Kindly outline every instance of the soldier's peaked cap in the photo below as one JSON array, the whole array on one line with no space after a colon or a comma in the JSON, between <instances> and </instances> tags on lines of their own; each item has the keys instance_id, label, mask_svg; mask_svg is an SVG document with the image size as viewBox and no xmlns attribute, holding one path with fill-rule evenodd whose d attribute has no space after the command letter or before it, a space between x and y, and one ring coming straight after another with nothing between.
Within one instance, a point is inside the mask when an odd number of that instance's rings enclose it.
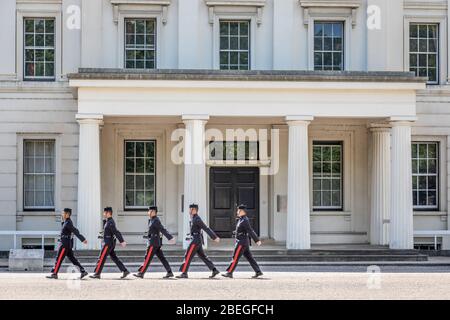
<instances>
[{"instance_id":1,"label":"soldier's peaked cap","mask_svg":"<svg viewBox=\"0 0 450 320\"><path fill-rule=\"evenodd\" d=\"M238 206L237 209L242 210L247 210L247 206L243 204L242 204Z\"/></svg>"},{"instance_id":2,"label":"soldier's peaked cap","mask_svg":"<svg viewBox=\"0 0 450 320\"><path fill-rule=\"evenodd\" d=\"M149 210L153 210L157 212L158 212L158 210L157 206L151 206L147 209Z\"/></svg>"},{"instance_id":3,"label":"soldier's peaked cap","mask_svg":"<svg viewBox=\"0 0 450 320\"><path fill-rule=\"evenodd\" d=\"M199 207L198 204L190 204L189 208L192 209L197 209L197 211Z\"/></svg>"}]
</instances>

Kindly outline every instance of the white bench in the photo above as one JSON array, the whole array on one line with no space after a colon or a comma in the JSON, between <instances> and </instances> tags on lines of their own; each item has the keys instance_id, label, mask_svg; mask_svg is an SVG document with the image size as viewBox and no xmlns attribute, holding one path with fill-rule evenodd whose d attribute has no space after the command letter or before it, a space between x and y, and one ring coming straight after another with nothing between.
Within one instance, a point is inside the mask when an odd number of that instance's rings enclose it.
<instances>
[{"instance_id":1,"label":"white bench","mask_svg":"<svg viewBox=\"0 0 450 320\"><path fill-rule=\"evenodd\" d=\"M59 231L4 231L0 230L0 236L13 236L14 238L14 248L12 249L17 249L17 237L20 236L36 236L40 238L41 238L42 251L43 249L44 251L45 238L55 238L59 237L60 233Z\"/></svg>"},{"instance_id":2,"label":"white bench","mask_svg":"<svg viewBox=\"0 0 450 320\"><path fill-rule=\"evenodd\" d=\"M443 242L443 244L448 241L444 241L445 240L449 240L445 238L450 238L450 230L417 230L419 231L414 231L414 236L417 237L433 237L434 239L434 249L437 250L437 238L439 237L443 238ZM443 248L446 249L450 249L450 248Z\"/></svg>"}]
</instances>

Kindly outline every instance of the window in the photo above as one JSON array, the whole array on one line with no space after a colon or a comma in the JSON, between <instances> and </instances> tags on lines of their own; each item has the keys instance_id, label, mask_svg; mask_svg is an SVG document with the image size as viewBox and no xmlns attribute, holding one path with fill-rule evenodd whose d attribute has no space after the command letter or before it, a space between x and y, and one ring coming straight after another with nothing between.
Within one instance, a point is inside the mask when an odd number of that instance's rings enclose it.
<instances>
[{"instance_id":1,"label":"window","mask_svg":"<svg viewBox=\"0 0 450 320\"><path fill-rule=\"evenodd\" d=\"M258 142L254 141L214 141L209 143L209 160L244 160L248 161L253 160L259 160L259 146Z\"/></svg>"},{"instance_id":2,"label":"window","mask_svg":"<svg viewBox=\"0 0 450 320\"><path fill-rule=\"evenodd\" d=\"M156 19L125 19L125 67L129 69L152 69L156 68Z\"/></svg>"},{"instance_id":3,"label":"window","mask_svg":"<svg viewBox=\"0 0 450 320\"><path fill-rule=\"evenodd\" d=\"M250 55L250 44L249 40L250 36L250 21L220 21L220 70L249 70L250 63L249 59Z\"/></svg>"},{"instance_id":4,"label":"window","mask_svg":"<svg viewBox=\"0 0 450 320\"><path fill-rule=\"evenodd\" d=\"M313 209L320 210L326 209L339 210L343 208L342 203L342 187L343 183L342 178L342 144L339 142L326 143L320 142L315 142L313 146Z\"/></svg>"},{"instance_id":5,"label":"window","mask_svg":"<svg viewBox=\"0 0 450 320\"><path fill-rule=\"evenodd\" d=\"M438 24L424 24L410 23L410 54L409 58L410 62L410 71L415 72L416 76L428 77L428 82L432 84L438 83L438 58L439 60L438 51Z\"/></svg>"},{"instance_id":6,"label":"window","mask_svg":"<svg viewBox=\"0 0 450 320\"><path fill-rule=\"evenodd\" d=\"M125 209L145 209L150 206L155 205L156 201L155 200L155 174L156 170L155 155L156 141L152 140L146 141L125 141Z\"/></svg>"},{"instance_id":7,"label":"window","mask_svg":"<svg viewBox=\"0 0 450 320\"><path fill-rule=\"evenodd\" d=\"M438 158L439 142L414 142L412 145L412 161L413 205L415 209L438 209Z\"/></svg>"},{"instance_id":8,"label":"window","mask_svg":"<svg viewBox=\"0 0 450 320\"><path fill-rule=\"evenodd\" d=\"M344 26L344 22L314 22L314 70L344 70L344 38L343 34Z\"/></svg>"},{"instance_id":9,"label":"window","mask_svg":"<svg viewBox=\"0 0 450 320\"><path fill-rule=\"evenodd\" d=\"M24 170L23 174L24 188L24 210L31 210L54 209L55 179L55 140L24 140Z\"/></svg>"},{"instance_id":10,"label":"window","mask_svg":"<svg viewBox=\"0 0 450 320\"><path fill-rule=\"evenodd\" d=\"M55 80L55 18L24 18L24 62L25 66L24 71L24 79L31 80Z\"/></svg>"}]
</instances>

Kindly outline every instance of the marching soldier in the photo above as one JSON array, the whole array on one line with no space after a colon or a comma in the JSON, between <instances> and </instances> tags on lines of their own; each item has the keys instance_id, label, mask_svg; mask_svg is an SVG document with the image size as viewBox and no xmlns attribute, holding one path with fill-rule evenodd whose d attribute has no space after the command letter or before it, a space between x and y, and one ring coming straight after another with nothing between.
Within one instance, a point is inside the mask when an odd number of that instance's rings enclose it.
<instances>
[{"instance_id":1,"label":"marching soldier","mask_svg":"<svg viewBox=\"0 0 450 320\"><path fill-rule=\"evenodd\" d=\"M252 238L259 247L261 242L257 235L251 226L250 222L247 216L247 207L244 205L240 205L237 210L237 214L239 218L236 227L235 235L236 239L235 248L232 260L230 264L227 269L227 273L222 275L222 277L233 278L233 273L235 270L241 256L244 255L249 262L251 266L255 272L255 275L251 278L257 278L263 275L257 263L253 257L250 250L251 242Z\"/></svg>"},{"instance_id":2,"label":"marching soldier","mask_svg":"<svg viewBox=\"0 0 450 320\"><path fill-rule=\"evenodd\" d=\"M188 278L188 270L191 262L196 253L197 253L200 258L208 267L212 272L210 278L213 278L220 273L216 268L212 262L206 255L203 249L203 245L204 241L202 231L203 230L216 242L220 242L220 239L202 220L198 214L198 204L190 204L189 209L191 218L190 225L190 233L187 239L191 240L190 244L186 252L184 261L180 268L181 274L177 276L177 278L184 279Z\"/></svg>"},{"instance_id":3,"label":"marching soldier","mask_svg":"<svg viewBox=\"0 0 450 320\"><path fill-rule=\"evenodd\" d=\"M174 238L164 227L161 222L157 214L158 211L156 206L150 206L148 212L149 217L148 226L148 231L147 235L148 239L148 246L143 265L138 269L138 273L132 275L139 278L144 278L145 273L147 269L150 264L153 257L155 253L168 273L162 278L168 279L174 277L170 266L163 253L161 249L162 243L162 234L173 244L175 243Z\"/></svg>"},{"instance_id":4,"label":"marching soldier","mask_svg":"<svg viewBox=\"0 0 450 320\"><path fill-rule=\"evenodd\" d=\"M122 273L121 279L126 278L130 273L123 264L117 256L115 252L116 240L118 240L122 247L126 247L126 243L123 238L119 230L117 230L115 223L112 217L113 211L111 207L105 207L103 214L105 218L103 222L103 244L98 261L97 262L94 274L89 277L95 279L100 279L102 270L104 266L108 254L114 262Z\"/></svg>"},{"instance_id":5,"label":"marching soldier","mask_svg":"<svg viewBox=\"0 0 450 320\"><path fill-rule=\"evenodd\" d=\"M51 275L47 276L47 278L52 279L58 279L58 273L60 269L62 263L65 257L68 257L72 264L78 267L81 274L79 279L82 279L89 274L85 270L81 265L74 255L73 250L73 234L81 241L85 244L87 244L87 240L81 235L76 227L75 228L71 219L72 210L70 208L66 208L61 212L62 221L61 225L62 225L60 236L60 242L57 254L56 259L55 265L51 272Z\"/></svg>"}]
</instances>

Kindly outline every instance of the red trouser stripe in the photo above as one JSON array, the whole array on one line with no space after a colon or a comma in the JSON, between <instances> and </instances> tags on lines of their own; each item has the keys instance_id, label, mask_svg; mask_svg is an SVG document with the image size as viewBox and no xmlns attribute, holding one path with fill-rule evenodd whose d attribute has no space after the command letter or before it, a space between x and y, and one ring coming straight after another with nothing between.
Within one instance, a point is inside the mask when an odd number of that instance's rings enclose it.
<instances>
[{"instance_id":1,"label":"red trouser stripe","mask_svg":"<svg viewBox=\"0 0 450 320\"><path fill-rule=\"evenodd\" d=\"M182 271L184 273L186 272L187 266L190 260L192 253L195 248L195 244L192 244L189 250L187 255L183 266Z\"/></svg>"},{"instance_id":2,"label":"red trouser stripe","mask_svg":"<svg viewBox=\"0 0 450 320\"><path fill-rule=\"evenodd\" d=\"M65 250L65 248L63 247L57 261L57 263L55 267L54 273L57 274L59 272L59 268L61 264L62 260L64 256Z\"/></svg>"},{"instance_id":3,"label":"red trouser stripe","mask_svg":"<svg viewBox=\"0 0 450 320\"><path fill-rule=\"evenodd\" d=\"M150 246L148 253L143 266L142 269L142 271L146 269L149 262L150 258L152 254L153 248L153 246Z\"/></svg>"},{"instance_id":4,"label":"red trouser stripe","mask_svg":"<svg viewBox=\"0 0 450 320\"><path fill-rule=\"evenodd\" d=\"M239 257L240 252L242 248L242 245L239 245L233 258L233 261L230 267L229 271L230 273L233 272Z\"/></svg>"},{"instance_id":5,"label":"red trouser stripe","mask_svg":"<svg viewBox=\"0 0 450 320\"><path fill-rule=\"evenodd\" d=\"M102 253L96 268L95 271L95 273L97 273L100 267L101 266L106 255L107 250L108 246L106 244L103 249Z\"/></svg>"}]
</instances>

